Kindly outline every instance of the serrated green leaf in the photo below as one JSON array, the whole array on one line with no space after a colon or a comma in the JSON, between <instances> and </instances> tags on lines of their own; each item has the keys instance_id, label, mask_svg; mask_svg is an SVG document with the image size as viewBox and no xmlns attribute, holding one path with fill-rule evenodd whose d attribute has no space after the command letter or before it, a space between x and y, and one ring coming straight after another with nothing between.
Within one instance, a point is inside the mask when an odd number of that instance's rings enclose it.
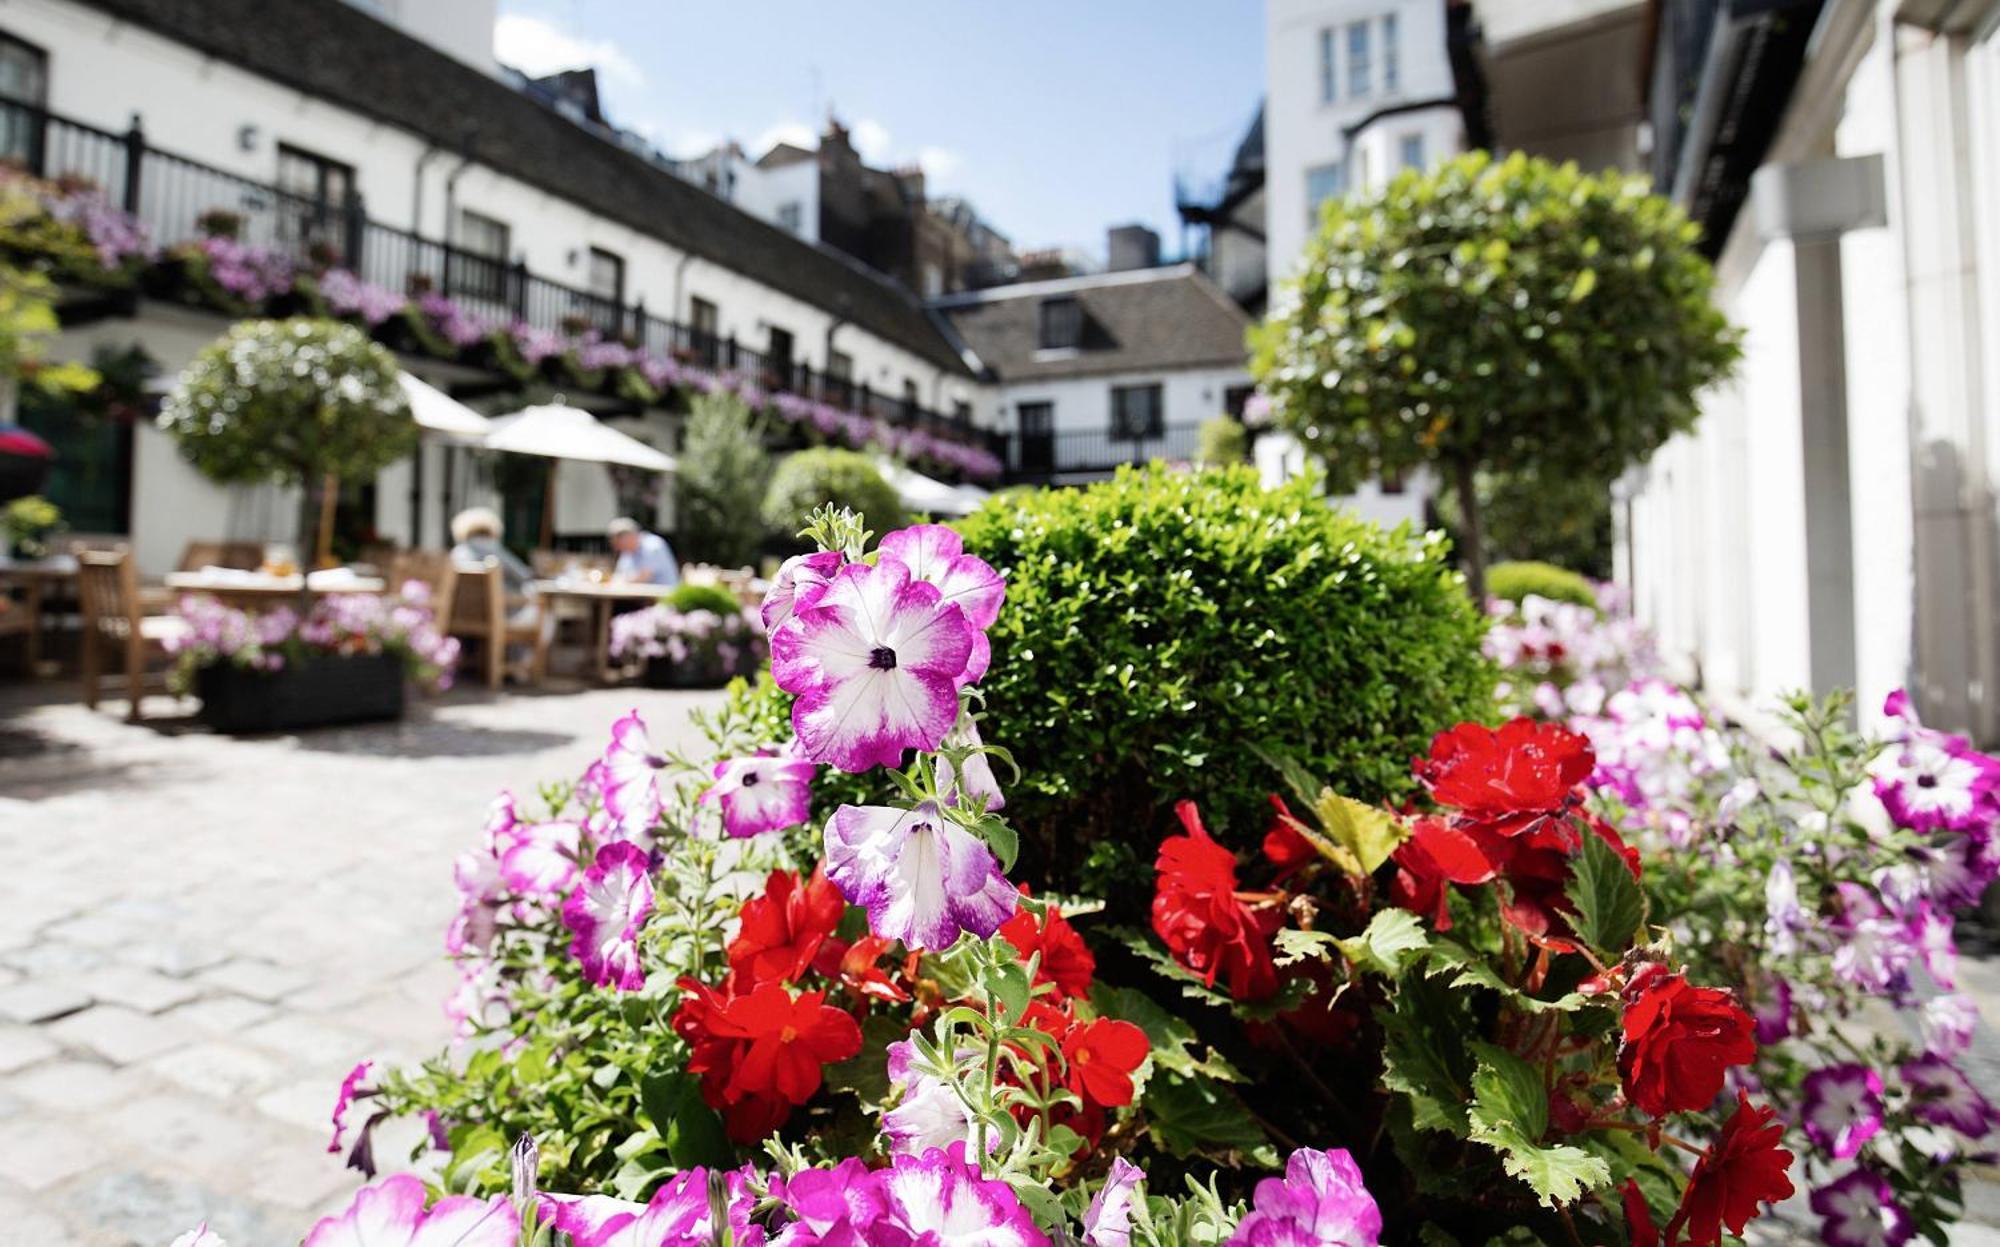
<instances>
[{"instance_id":1,"label":"serrated green leaf","mask_svg":"<svg viewBox=\"0 0 2000 1247\"><path fill-rule=\"evenodd\" d=\"M1526 1182L1545 1206L1552 1207L1575 1202L1587 1191L1604 1188L1611 1184L1611 1174L1605 1161L1579 1148L1568 1145L1539 1146L1527 1143L1517 1137L1499 1139L1484 1137L1476 1127L1471 1137L1495 1147L1501 1152L1502 1165L1507 1173Z\"/></svg>"},{"instance_id":2,"label":"serrated green leaf","mask_svg":"<svg viewBox=\"0 0 2000 1247\"><path fill-rule=\"evenodd\" d=\"M1469 1109L1470 1138L1500 1151L1505 1172L1526 1182L1544 1204L1551 1207L1574 1202L1587 1190L1610 1185L1612 1173L1604 1160L1578 1147L1561 1144L1545 1146L1539 1141L1548 1129L1548 1101L1542 1076L1532 1065L1513 1053L1485 1042L1472 1045L1479 1064L1472 1078L1473 1101Z\"/></svg>"},{"instance_id":3,"label":"serrated green leaf","mask_svg":"<svg viewBox=\"0 0 2000 1247\"><path fill-rule=\"evenodd\" d=\"M1100 1016L1128 1021L1140 1027L1148 1039L1152 1059L1158 1069L1185 1076L1204 1075L1223 1081L1240 1082L1245 1078L1226 1058L1212 1049L1203 1048L1204 1055L1196 1055L1197 1038L1193 1028L1141 992L1131 988L1115 987L1099 982L1091 987L1091 1003ZM864 1053L871 1049L864 1043Z\"/></svg>"},{"instance_id":4,"label":"serrated green leaf","mask_svg":"<svg viewBox=\"0 0 2000 1247\"><path fill-rule=\"evenodd\" d=\"M1419 918L1408 910L1390 908L1378 912L1359 936L1336 941L1341 950L1357 968L1395 978L1429 946L1429 938Z\"/></svg>"},{"instance_id":5,"label":"serrated green leaf","mask_svg":"<svg viewBox=\"0 0 2000 1247\"><path fill-rule=\"evenodd\" d=\"M1476 1041L1470 1046L1477 1063L1472 1080L1473 1101L1471 1115L1475 1124L1491 1129L1509 1126L1527 1140L1538 1140L1547 1132L1548 1110L1546 1089L1541 1073L1533 1066L1512 1052L1488 1043Z\"/></svg>"},{"instance_id":6,"label":"serrated green leaf","mask_svg":"<svg viewBox=\"0 0 2000 1247\"><path fill-rule=\"evenodd\" d=\"M1601 837L1593 833L1585 833L1582 848L1573 861L1567 893L1576 910L1572 925L1578 936L1593 948L1615 955L1624 953L1645 916L1645 896L1623 857Z\"/></svg>"},{"instance_id":7,"label":"serrated green leaf","mask_svg":"<svg viewBox=\"0 0 2000 1247\"><path fill-rule=\"evenodd\" d=\"M1500 993L1513 1006L1529 1013L1574 1012L1592 1003L1592 998L1572 992L1552 1000L1542 1000L1523 993L1505 981L1485 958L1449 937L1432 935L1426 955L1427 974L1435 978L1442 977L1449 986L1485 988Z\"/></svg>"},{"instance_id":8,"label":"serrated green leaf","mask_svg":"<svg viewBox=\"0 0 2000 1247\"><path fill-rule=\"evenodd\" d=\"M1164 1072L1149 1082L1143 1096L1147 1128L1156 1142L1177 1158L1198 1155L1239 1157L1254 1165L1276 1165L1278 1158L1274 1147L1242 1101L1222 1083L1198 1076L1190 1077Z\"/></svg>"},{"instance_id":9,"label":"serrated green leaf","mask_svg":"<svg viewBox=\"0 0 2000 1247\"><path fill-rule=\"evenodd\" d=\"M1333 952L1339 945L1337 938L1327 932L1286 928L1277 932L1274 938L1275 963L1280 966L1289 966L1309 958L1323 961L1330 960Z\"/></svg>"},{"instance_id":10,"label":"serrated green leaf","mask_svg":"<svg viewBox=\"0 0 2000 1247\"><path fill-rule=\"evenodd\" d=\"M1465 1108L1471 1064L1459 1037L1464 1020L1462 1013L1431 980L1405 979L1390 1008L1377 1014L1384 1033L1382 1084L1409 1097L1417 1130L1443 1130L1464 1137L1468 1128Z\"/></svg>"}]
</instances>

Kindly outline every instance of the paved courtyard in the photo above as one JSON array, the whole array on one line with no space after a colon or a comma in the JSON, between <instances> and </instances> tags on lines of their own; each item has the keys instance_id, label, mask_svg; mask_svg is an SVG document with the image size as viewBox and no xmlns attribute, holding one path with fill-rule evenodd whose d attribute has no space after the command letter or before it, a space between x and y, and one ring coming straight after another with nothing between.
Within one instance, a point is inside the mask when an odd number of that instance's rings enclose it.
<instances>
[{"instance_id":1,"label":"paved courtyard","mask_svg":"<svg viewBox=\"0 0 2000 1247\"><path fill-rule=\"evenodd\" d=\"M326 1152L329 1110L341 1076L359 1059L411 1061L441 1048L448 1034L439 1006L452 981L440 940L454 903L449 864L479 834L484 808L497 789L577 774L601 747L613 719L637 704L663 735L685 730L685 713L714 695L627 690L500 696L470 690L416 703L405 722L254 739L221 739L180 718L181 702L148 699L159 721L131 727L112 709L93 713L70 701L67 684L0 682L0 1247L161 1247L205 1216L236 1247L291 1247L328 1204L338 1203L359 1179Z\"/></svg>"}]
</instances>

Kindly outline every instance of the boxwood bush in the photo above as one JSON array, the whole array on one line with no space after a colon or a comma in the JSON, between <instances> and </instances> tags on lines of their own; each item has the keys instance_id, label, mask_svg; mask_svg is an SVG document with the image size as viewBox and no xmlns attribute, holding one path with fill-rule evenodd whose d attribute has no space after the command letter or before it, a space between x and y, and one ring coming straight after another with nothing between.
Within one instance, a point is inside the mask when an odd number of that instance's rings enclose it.
<instances>
[{"instance_id":1,"label":"boxwood bush","mask_svg":"<svg viewBox=\"0 0 2000 1247\"><path fill-rule=\"evenodd\" d=\"M762 507L763 519L784 545L797 546L796 533L804 526L812 511L823 504L842 505L862 515L870 529L878 535L902 525L904 515L899 497L869 456L852 450L821 447L794 452L779 462L768 487Z\"/></svg>"},{"instance_id":2,"label":"boxwood bush","mask_svg":"<svg viewBox=\"0 0 2000 1247\"><path fill-rule=\"evenodd\" d=\"M1495 564L1488 572L1488 592L1490 597L1518 604L1529 595L1595 608L1597 604L1595 589L1589 580L1579 574L1549 563L1536 561L1515 561Z\"/></svg>"},{"instance_id":3,"label":"boxwood bush","mask_svg":"<svg viewBox=\"0 0 2000 1247\"><path fill-rule=\"evenodd\" d=\"M681 584L668 591L664 597L665 602L676 611L686 614L699 610L707 610L724 617L738 613L741 608L734 595L720 586L701 584Z\"/></svg>"}]
</instances>

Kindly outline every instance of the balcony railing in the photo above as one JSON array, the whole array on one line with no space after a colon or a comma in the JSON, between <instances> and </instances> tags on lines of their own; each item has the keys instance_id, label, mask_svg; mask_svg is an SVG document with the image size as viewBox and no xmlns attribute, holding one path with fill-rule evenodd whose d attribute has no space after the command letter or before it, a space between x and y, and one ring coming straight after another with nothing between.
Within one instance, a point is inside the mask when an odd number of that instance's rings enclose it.
<instances>
[{"instance_id":1,"label":"balcony railing","mask_svg":"<svg viewBox=\"0 0 2000 1247\"><path fill-rule=\"evenodd\" d=\"M1199 424L1167 425L1156 431L1136 438L1107 429L1064 430L1043 434L1010 434L1005 462L1009 476L1018 481L1041 482L1109 473L1124 464L1141 464L1153 459L1186 461L1194 459L1199 445Z\"/></svg>"},{"instance_id":2,"label":"balcony railing","mask_svg":"<svg viewBox=\"0 0 2000 1247\"><path fill-rule=\"evenodd\" d=\"M646 352L741 375L767 392L806 396L904 428L1001 452L1000 439L961 414L941 412L825 374L802 361L772 355L650 312L643 298L628 304L538 275L519 262L484 255L371 219L358 192L340 203L303 196L158 148L147 140L138 115L123 134L101 129L24 102L0 97L0 159L48 180L89 184L146 228L153 244L166 248L211 236L216 212L232 215L236 240L285 257L304 270L338 266L377 286L409 297L435 291L486 323L520 324L572 337L588 329Z\"/></svg>"}]
</instances>

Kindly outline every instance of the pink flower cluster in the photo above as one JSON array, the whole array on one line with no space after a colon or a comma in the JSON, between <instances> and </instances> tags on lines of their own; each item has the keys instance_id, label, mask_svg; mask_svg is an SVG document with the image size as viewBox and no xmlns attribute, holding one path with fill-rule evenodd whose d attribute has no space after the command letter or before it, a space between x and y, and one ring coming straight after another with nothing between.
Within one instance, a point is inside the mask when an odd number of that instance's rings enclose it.
<instances>
[{"instance_id":1,"label":"pink flower cluster","mask_svg":"<svg viewBox=\"0 0 2000 1247\"><path fill-rule=\"evenodd\" d=\"M206 262L208 277L225 292L248 303L257 304L292 290L295 276L292 259L283 252L225 237L206 237L194 245Z\"/></svg>"},{"instance_id":2,"label":"pink flower cluster","mask_svg":"<svg viewBox=\"0 0 2000 1247\"><path fill-rule=\"evenodd\" d=\"M664 603L614 617L611 623L610 653L619 660L666 658L676 664L685 664L694 656L714 656L726 672L740 671L746 660L759 661L769 652L759 614L751 610L727 617L705 609L684 612Z\"/></svg>"},{"instance_id":3,"label":"pink flower cluster","mask_svg":"<svg viewBox=\"0 0 2000 1247\"><path fill-rule=\"evenodd\" d=\"M171 679L178 690L188 687L197 669L217 662L249 670L274 672L305 656L315 654L393 653L402 659L414 679L438 689L448 687L458 658L459 642L437 630L425 586L413 581L394 597L370 594L329 594L318 597L304 619L288 606L251 614L206 595L185 595L177 605L177 613L189 626L184 634L169 638L165 646L177 661Z\"/></svg>"},{"instance_id":4,"label":"pink flower cluster","mask_svg":"<svg viewBox=\"0 0 2000 1247\"><path fill-rule=\"evenodd\" d=\"M1487 604L1491 622L1483 644L1485 654L1504 670L1505 679L1497 693L1517 713L1534 712L1552 719L1600 714L1607 696L1636 679L1657 673L1660 665L1650 633L1623 609L1623 591L1613 584L1598 586L1599 608L1529 596L1518 605L1498 599Z\"/></svg>"},{"instance_id":5,"label":"pink flower cluster","mask_svg":"<svg viewBox=\"0 0 2000 1247\"><path fill-rule=\"evenodd\" d=\"M380 325L399 312L407 305L407 299L393 290L362 280L352 271L342 268L332 268L321 274L318 280L319 293L335 315L357 319L370 328Z\"/></svg>"},{"instance_id":6,"label":"pink flower cluster","mask_svg":"<svg viewBox=\"0 0 2000 1247\"><path fill-rule=\"evenodd\" d=\"M487 323L455 300L434 292L428 292L419 297L417 304L419 311L431 328L453 347L461 350L482 341L491 330Z\"/></svg>"},{"instance_id":7,"label":"pink flower cluster","mask_svg":"<svg viewBox=\"0 0 2000 1247\"><path fill-rule=\"evenodd\" d=\"M43 207L53 219L78 226L89 240L100 265L108 270L120 270L129 263L150 261L157 253L146 226L132 215L112 206L102 191L92 187L65 191L52 187L43 197ZM10 179L23 176L10 170L0 175Z\"/></svg>"}]
</instances>

